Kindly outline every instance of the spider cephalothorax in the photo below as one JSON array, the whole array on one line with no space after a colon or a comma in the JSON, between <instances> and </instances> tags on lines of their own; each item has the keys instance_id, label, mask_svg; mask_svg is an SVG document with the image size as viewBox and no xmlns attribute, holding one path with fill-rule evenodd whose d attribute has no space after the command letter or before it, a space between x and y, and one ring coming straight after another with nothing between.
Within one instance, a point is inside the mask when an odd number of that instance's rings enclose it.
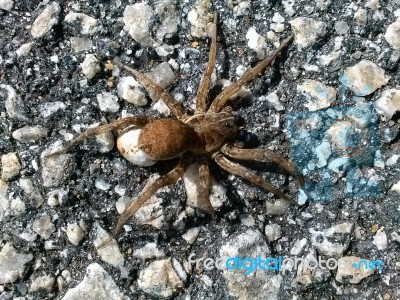
<instances>
[{"instance_id":1,"label":"spider cephalothorax","mask_svg":"<svg viewBox=\"0 0 400 300\"><path fill-rule=\"evenodd\" d=\"M120 217L113 231L113 236L117 235L123 226L148 199L162 187L174 183L184 174L189 163L194 157L199 165L199 194L208 212L213 214L213 208L209 199L211 181L208 165L208 160L213 160L224 170L241 177L259 186L281 198L297 203L277 188L246 168L228 158L239 160L273 161L285 169L291 174L303 185L303 178L296 170L295 166L281 155L265 149L243 149L227 142L235 136L237 129L232 109L226 103L242 86L252 80L268 66L273 60L292 40L292 36L283 41L281 45L266 58L260 62L253 68L244 73L238 81L233 83L219 94L208 107L207 102L207 97L211 82L211 75L215 66L216 58L216 15L215 17L208 64L202 78L197 92L196 107L194 114L188 114L178 102L166 91L143 74L116 61L114 63L132 73L143 85L148 90L152 90L169 108L174 118L165 118L157 119L152 117L142 116L129 117L117 120L111 123L87 130L70 142L67 146L51 155L62 153L79 143L88 137L113 130L119 132L117 146L122 155L131 162L141 166L149 166L160 160L167 160L178 157L180 158L178 165L166 175L160 177L142 191L136 200L130 204Z\"/></svg>"}]
</instances>

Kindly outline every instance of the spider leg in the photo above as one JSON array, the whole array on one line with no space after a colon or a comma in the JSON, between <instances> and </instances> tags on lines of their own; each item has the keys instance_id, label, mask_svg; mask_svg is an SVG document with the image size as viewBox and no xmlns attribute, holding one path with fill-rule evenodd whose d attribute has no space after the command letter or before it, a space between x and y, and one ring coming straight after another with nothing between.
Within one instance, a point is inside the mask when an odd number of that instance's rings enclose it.
<instances>
[{"instance_id":1,"label":"spider leg","mask_svg":"<svg viewBox=\"0 0 400 300\"><path fill-rule=\"evenodd\" d=\"M95 136L107 132L125 128L132 125L142 127L154 119L147 116L135 116L133 117L128 117L117 120L110 123L93 128L88 129L73 139L65 146L60 150L51 153L47 155L48 157L61 154L66 152L86 139L92 136Z\"/></svg>"},{"instance_id":2,"label":"spider leg","mask_svg":"<svg viewBox=\"0 0 400 300\"><path fill-rule=\"evenodd\" d=\"M214 22L212 32L212 37L209 55L209 60L207 66L201 79L197 94L196 107L196 114L205 112L206 108L206 103L208 91L210 87L211 81L211 76L213 71L215 67L217 50L217 14L214 14Z\"/></svg>"},{"instance_id":3,"label":"spider leg","mask_svg":"<svg viewBox=\"0 0 400 300\"><path fill-rule=\"evenodd\" d=\"M211 111L217 112L221 110L229 99L233 95L240 90L241 87L247 83L252 80L267 67L268 67L281 51L288 46L293 39L293 34L291 36L284 40L280 46L276 49L267 57L256 65L254 68L250 69L243 74L237 81L233 83L224 90L215 98L210 107Z\"/></svg>"},{"instance_id":4,"label":"spider leg","mask_svg":"<svg viewBox=\"0 0 400 300\"><path fill-rule=\"evenodd\" d=\"M119 234L123 226L136 212L142 205L162 187L176 183L179 178L184 174L188 165L190 161L190 157L183 156L180 160L176 167L165 175L158 178L150 185L145 188L139 195L137 199L126 208L119 218L116 225L113 230L112 234L114 237Z\"/></svg>"},{"instance_id":5,"label":"spider leg","mask_svg":"<svg viewBox=\"0 0 400 300\"><path fill-rule=\"evenodd\" d=\"M267 182L262 178L243 166L237 163L230 161L219 152L216 152L213 156L213 158L220 167L228 172L245 179L256 185L257 185L268 191L281 198L289 201L293 204L297 206L299 204L294 200L287 196L276 187L273 185Z\"/></svg>"},{"instance_id":6,"label":"spider leg","mask_svg":"<svg viewBox=\"0 0 400 300\"><path fill-rule=\"evenodd\" d=\"M301 186L304 186L304 178L299 172L296 167L293 163L289 161L281 155L269 150L261 149L245 149L239 148L229 144L225 144L221 149L221 152L225 155L235 159L244 160L266 161L270 161L274 162L279 165L287 171L294 177L297 179Z\"/></svg>"},{"instance_id":7,"label":"spider leg","mask_svg":"<svg viewBox=\"0 0 400 300\"><path fill-rule=\"evenodd\" d=\"M209 214L213 214L214 210L210 200L211 179L210 175L208 163L206 158L200 158L199 160L198 158L199 168L199 195L205 206Z\"/></svg>"},{"instance_id":8,"label":"spider leg","mask_svg":"<svg viewBox=\"0 0 400 300\"><path fill-rule=\"evenodd\" d=\"M147 90L151 90L155 92L158 97L163 100L170 110L175 117L180 118L184 116L185 112L182 106L163 88L153 81L148 77L142 73L134 69L124 65L120 62L116 60L112 60L116 65L128 71L134 75Z\"/></svg>"}]
</instances>

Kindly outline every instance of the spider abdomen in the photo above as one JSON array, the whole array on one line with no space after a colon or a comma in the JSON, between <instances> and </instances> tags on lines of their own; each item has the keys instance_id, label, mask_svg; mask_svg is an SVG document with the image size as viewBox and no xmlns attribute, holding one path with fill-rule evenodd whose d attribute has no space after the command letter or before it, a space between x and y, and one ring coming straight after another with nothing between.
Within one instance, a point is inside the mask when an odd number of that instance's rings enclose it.
<instances>
[{"instance_id":1,"label":"spider abdomen","mask_svg":"<svg viewBox=\"0 0 400 300\"><path fill-rule=\"evenodd\" d=\"M142 166L148 166L153 164L159 160L168 160L176 157L187 151L197 140L197 135L193 128L186 124L176 119L169 119L165 118L152 121L140 129L135 128L124 133L118 138L117 146L123 156L133 163Z\"/></svg>"}]
</instances>

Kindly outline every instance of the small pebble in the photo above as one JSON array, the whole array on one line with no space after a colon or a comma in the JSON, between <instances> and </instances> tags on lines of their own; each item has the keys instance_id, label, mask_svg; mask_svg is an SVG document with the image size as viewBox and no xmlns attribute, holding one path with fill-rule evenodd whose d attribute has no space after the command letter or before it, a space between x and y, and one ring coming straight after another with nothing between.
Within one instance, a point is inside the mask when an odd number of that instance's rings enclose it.
<instances>
[{"instance_id":1,"label":"small pebble","mask_svg":"<svg viewBox=\"0 0 400 300\"><path fill-rule=\"evenodd\" d=\"M118 287L111 277L103 268L100 264L96 263L92 263L86 268L86 272L85 276L81 282L74 287L69 289L66 293L62 300L94 300L98 299L117 300L126 299L125 295L121 293Z\"/></svg>"},{"instance_id":2,"label":"small pebble","mask_svg":"<svg viewBox=\"0 0 400 300\"><path fill-rule=\"evenodd\" d=\"M389 78L385 76L384 70L371 61L366 60L362 60L362 61L353 66L346 68L339 78L340 82L351 90L352 90L355 95L360 96L364 96L368 95L372 93L382 86L388 83Z\"/></svg>"},{"instance_id":3,"label":"small pebble","mask_svg":"<svg viewBox=\"0 0 400 300\"><path fill-rule=\"evenodd\" d=\"M118 112L120 107L118 101L118 97L109 92L102 92L101 94L97 94L97 99L100 110L104 112Z\"/></svg>"},{"instance_id":4,"label":"small pebble","mask_svg":"<svg viewBox=\"0 0 400 300\"><path fill-rule=\"evenodd\" d=\"M10 85L0 84L0 97L6 99L5 101L5 105L6 111L9 117L12 119L19 121L27 122L29 120L26 115L25 111L25 107L23 102L20 96L16 93L15 89L11 86Z\"/></svg>"},{"instance_id":5,"label":"small pebble","mask_svg":"<svg viewBox=\"0 0 400 300\"><path fill-rule=\"evenodd\" d=\"M184 284L172 266L170 259L160 260L154 261L147 265L148 266L139 272L139 277L137 282L140 289L149 294L158 297L169 298L179 293L184 288Z\"/></svg>"},{"instance_id":6,"label":"small pebble","mask_svg":"<svg viewBox=\"0 0 400 300\"><path fill-rule=\"evenodd\" d=\"M45 240L49 238L52 233L56 230L54 223L53 223L48 215L45 215L35 220L32 227L35 232L41 236Z\"/></svg>"},{"instance_id":7,"label":"small pebble","mask_svg":"<svg viewBox=\"0 0 400 300\"><path fill-rule=\"evenodd\" d=\"M157 244L154 242L150 242L148 243L147 243L142 247L133 251L132 255L133 257L137 257L143 260L157 259L165 257L165 254L163 250L158 249Z\"/></svg>"},{"instance_id":8,"label":"small pebble","mask_svg":"<svg viewBox=\"0 0 400 300\"><path fill-rule=\"evenodd\" d=\"M387 248L388 242L386 233L383 230L383 228L380 228L376 233L375 237L374 235L373 243L377 248L379 250L384 250Z\"/></svg>"},{"instance_id":9,"label":"small pebble","mask_svg":"<svg viewBox=\"0 0 400 300\"><path fill-rule=\"evenodd\" d=\"M27 42L29 43L22 44L16 51L17 56L21 57L27 55L29 53L33 46L33 43L31 42Z\"/></svg>"},{"instance_id":10,"label":"small pebble","mask_svg":"<svg viewBox=\"0 0 400 300\"><path fill-rule=\"evenodd\" d=\"M80 64L83 73L87 79L91 79L93 78L101 71L100 62L94 54L86 54L85 57L84 61Z\"/></svg>"},{"instance_id":11,"label":"small pebble","mask_svg":"<svg viewBox=\"0 0 400 300\"><path fill-rule=\"evenodd\" d=\"M265 226L265 234L268 241L269 242L271 242L277 240L281 237L281 226L277 224L271 224Z\"/></svg>"},{"instance_id":12,"label":"small pebble","mask_svg":"<svg viewBox=\"0 0 400 300\"><path fill-rule=\"evenodd\" d=\"M70 23L70 26L75 26L77 23L80 30L79 33L83 35L90 35L94 34L98 32L100 28L99 28L97 20L94 18L82 13L69 12L64 18L64 22L69 23Z\"/></svg>"},{"instance_id":13,"label":"small pebble","mask_svg":"<svg viewBox=\"0 0 400 300\"><path fill-rule=\"evenodd\" d=\"M37 292L41 290L46 290L44 291L50 292L55 282L55 278L50 275L44 275L46 276L41 276L36 278L32 280L29 290L29 292Z\"/></svg>"},{"instance_id":14,"label":"small pebble","mask_svg":"<svg viewBox=\"0 0 400 300\"><path fill-rule=\"evenodd\" d=\"M84 230L76 223L69 223L67 226L66 233L69 241L74 245L79 245L80 241L84 238L85 234Z\"/></svg>"},{"instance_id":15,"label":"small pebble","mask_svg":"<svg viewBox=\"0 0 400 300\"><path fill-rule=\"evenodd\" d=\"M142 86L138 81L131 76L127 76L129 77L121 77L119 80L117 87L118 95L125 100L133 104L138 106L142 106L147 105L147 102L146 95Z\"/></svg>"},{"instance_id":16,"label":"small pebble","mask_svg":"<svg viewBox=\"0 0 400 300\"><path fill-rule=\"evenodd\" d=\"M363 279L373 274L374 270L365 268L365 263L359 264L361 258L354 256L345 256L340 258L339 257L336 276L335 278L338 282L343 283L358 284ZM364 260L368 263L369 263L369 260ZM359 270L358 265L361 265Z\"/></svg>"},{"instance_id":17,"label":"small pebble","mask_svg":"<svg viewBox=\"0 0 400 300\"><path fill-rule=\"evenodd\" d=\"M295 37L295 43L299 50L308 48L315 44L317 40L325 36L327 26L324 22L318 21L313 20L315 19L303 17L299 17L289 22L292 26Z\"/></svg>"},{"instance_id":18,"label":"small pebble","mask_svg":"<svg viewBox=\"0 0 400 300\"><path fill-rule=\"evenodd\" d=\"M143 2L144 3L136 3L132 5L127 5L124 11L123 16L124 28L135 41L139 43L144 47L149 46L153 46L154 42L153 38L151 37L150 28L154 14L153 9L148 4Z\"/></svg>"},{"instance_id":19,"label":"small pebble","mask_svg":"<svg viewBox=\"0 0 400 300\"><path fill-rule=\"evenodd\" d=\"M21 166L17 156L15 152L9 152L11 153L3 154L1 157L1 169L2 167L1 176L2 180L6 181L10 181L11 180L15 177L19 175L21 168Z\"/></svg>"},{"instance_id":20,"label":"small pebble","mask_svg":"<svg viewBox=\"0 0 400 300\"><path fill-rule=\"evenodd\" d=\"M400 21L399 19L395 21L395 22L388 26L388 27L384 36L387 42L396 50L400 50Z\"/></svg>"},{"instance_id":21,"label":"small pebble","mask_svg":"<svg viewBox=\"0 0 400 300\"><path fill-rule=\"evenodd\" d=\"M201 0L197 1L192 10L188 14L187 19L191 25L190 34L194 37L198 38L202 38L211 36L211 31L213 24L213 14L208 10L211 6L210 0Z\"/></svg>"},{"instance_id":22,"label":"small pebble","mask_svg":"<svg viewBox=\"0 0 400 300\"><path fill-rule=\"evenodd\" d=\"M0 252L0 285L12 283L18 280L24 273L25 268L25 264L29 262L33 259L33 254L26 254L18 253L14 247L10 243L6 243L2 248Z\"/></svg>"},{"instance_id":23,"label":"small pebble","mask_svg":"<svg viewBox=\"0 0 400 300\"><path fill-rule=\"evenodd\" d=\"M375 102L376 109L379 114L380 114L381 118L383 121L387 121L391 119L395 113L400 111L400 90L396 89L388 89L384 91L383 91L381 95Z\"/></svg>"},{"instance_id":24,"label":"small pebble","mask_svg":"<svg viewBox=\"0 0 400 300\"><path fill-rule=\"evenodd\" d=\"M305 80L301 85L297 85L297 91L302 92L306 97L309 103L305 104L309 111L314 111L326 108L331 106L332 102L334 102L336 98L336 93L335 89L331 87L326 85L321 82L313 80Z\"/></svg>"},{"instance_id":25,"label":"small pebble","mask_svg":"<svg viewBox=\"0 0 400 300\"><path fill-rule=\"evenodd\" d=\"M0 9L6 10L7 11L11 11L14 5L14 1L12 0L0 0Z\"/></svg>"},{"instance_id":26,"label":"small pebble","mask_svg":"<svg viewBox=\"0 0 400 300\"><path fill-rule=\"evenodd\" d=\"M35 20L32 26L31 33L34 38L39 38L45 35L53 26L54 25L58 23L58 16L60 12L61 11L60 6L57 2L50 2L44 9L41 13Z\"/></svg>"},{"instance_id":27,"label":"small pebble","mask_svg":"<svg viewBox=\"0 0 400 300\"><path fill-rule=\"evenodd\" d=\"M16 130L12 133L12 137L18 141L23 143L36 141L39 139L47 137L47 133L48 133L47 129L41 126L26 126Z\"/></svg>"},{"instance_id":28,"label":"small pebble","mask_svg":"<svg viewBox=\"0 0 400 300\"><path fill-rule=\"evenodd\" d=\"M254 50L257 54L257 58L261 60L265 57L266 53L266 42L264 37L257 33L254 27L250 27L248 31L247 30L246 38L248 41L248 45L250 49Z\"/></svg>"}]
</instances>

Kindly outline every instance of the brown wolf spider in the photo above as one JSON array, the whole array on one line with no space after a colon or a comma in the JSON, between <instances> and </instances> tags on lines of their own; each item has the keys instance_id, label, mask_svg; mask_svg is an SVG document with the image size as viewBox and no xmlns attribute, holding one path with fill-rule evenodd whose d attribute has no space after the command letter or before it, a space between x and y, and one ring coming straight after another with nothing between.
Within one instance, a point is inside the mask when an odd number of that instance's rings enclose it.
<instances>
[{"instance_id":1,"label":"brown wolf spider","mask_svg":"<svg viewBox=\"0 0 400 300\"><path fill-rule=\"evenodd\" d=\"M122 155L130 161L140 166L149 166L160 160L168 160L178 157L181 159L175 168L165 175L160 177L140 193L136 200L128 206L119 218L112 232L113 238L119 233L123 226L148 199L162 187L175 183L185 172L192 158L195 157L199 165L199 186L201 199L210 214L214 211L209 198L211 183L208 162L209 158L214 160L221 168L250 182L272 193L297 205L296 201L287 196L276 187L243 166L228 159L228 157L239 160L271 161L279 165L291 174L303 185L305 181L293 164L282 156L269 150L259 149L244 149L235 145L224 142L234 137L237 132L233 110L225 103L244 85L252 80L273 62L276 56L292 42L293 35L284 40L281 45L266 58L242 75L237 82L233 83L218 95L207 110L207 96L211 83L211 76L216 63L217 33L216 16L215 14L208 63L205 71L201 79L197 94L196 108L193 115L189 115L177 101L165 90L142 73L123 65L116 61L114 63L132 73L148 91L152 90L169 108L174 117L157 119L147 116L126 117L108 124L89 129L77 136L64 148L49 155L53 155L63 153L84 140L88 137L115 130L120 131L117 142L117 146Z\"/></svg>"}]
</instances>

